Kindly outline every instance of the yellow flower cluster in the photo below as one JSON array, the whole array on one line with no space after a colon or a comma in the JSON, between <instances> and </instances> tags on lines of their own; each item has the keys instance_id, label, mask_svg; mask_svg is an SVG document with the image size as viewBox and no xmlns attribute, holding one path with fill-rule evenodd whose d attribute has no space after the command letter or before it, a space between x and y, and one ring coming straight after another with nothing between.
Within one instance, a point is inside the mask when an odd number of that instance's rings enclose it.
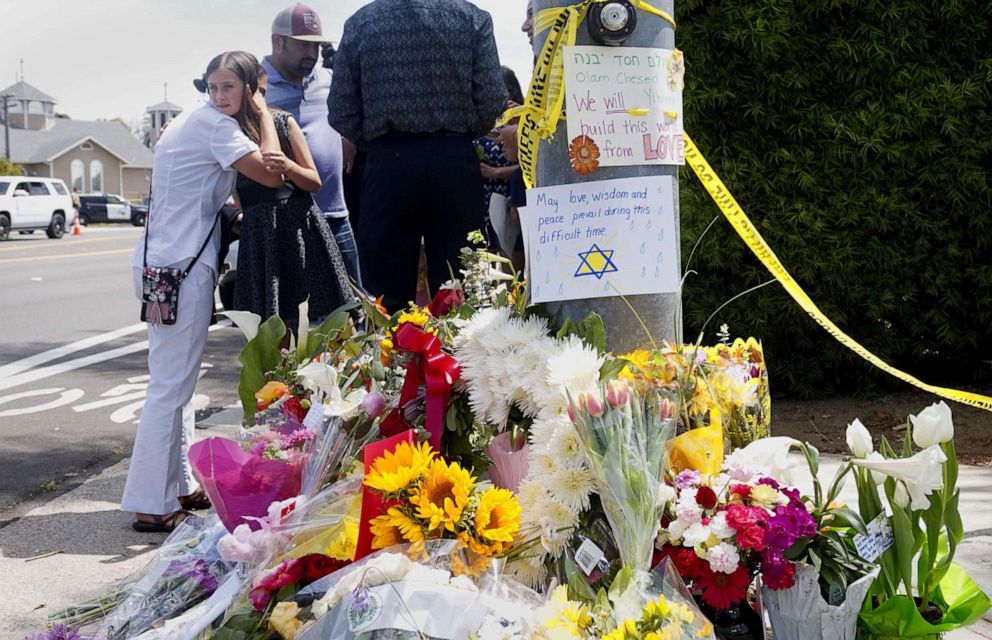
<instances>
[{"instance_id":1,"label":"yellow flower cluster","mask_svg":"<svg viewBox=\"0 0 992 640\"><path fill-rule=\"evenodd\" d=\"M400 443L393 452L387 452L373 462L364 481L365 485L396 503L370 522L374 548L378 549L406 542L417 543L436 538L457 539L475 552L486 557L500 557L508 551L519 529L521 509L514 493L492 487L482 493L476 484L476 478L456 463L449 463L439 458L427 443L416 444Z\"/></svg>"},{"instance_id":2,"label":"yellow flower cluster","mask_svg":"<svg viewBox=\"0 0 992 640\"><path fill-rule=\"evenodd\" d=\"M427 309L411 304L410 308L400 313L396 321L396 327L406 323L410 323L422 328L426 326L432 317L430 313Z\"/></svg>"},{"instance_id":3,"label":"yellow flower cluster","mask_svg":"<svg viewBox=\"0 0 992 640\"><path fill-rule=\"evenodd\" d=\"M649 601L643 610L639 619L627 619L612 632L603 636L601 640L681 640L685 638L701 638L709 636L712 632L712 625L707 621L695 628L696 615L687 604L668 601L662 594L657 601Z\"/></svg>"},{"instance_id":4,"label":"yellow flower cluster","mask_svg":"<svg viewBox=\"0 0 992 640\"><path fill-rule=\"evenodd\" d=\"M531 636L530 640L582 640L589 637L588 629L593 625L593 619L588 606L568 599L567 586L558 586L552 593L549 599L537 612L537 622L539 626L536 632Z\"/></svg>"}]
</instances>

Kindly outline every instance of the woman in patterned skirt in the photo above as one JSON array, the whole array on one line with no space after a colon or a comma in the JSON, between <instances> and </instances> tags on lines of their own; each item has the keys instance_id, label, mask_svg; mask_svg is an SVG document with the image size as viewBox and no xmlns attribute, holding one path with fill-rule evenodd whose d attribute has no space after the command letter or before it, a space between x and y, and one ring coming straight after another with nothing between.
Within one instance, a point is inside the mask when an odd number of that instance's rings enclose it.
<instances>
[{"instance_id":1,"label":"woman in patterned skirt","mask_svg":"<svg viewBox=\"0 0 992 640\"><path fill-rule=\"evenodd\" d=\"M253 312L265 319L278 314L293 331L298 326L298 305L309 298L309 319L317 321L342 305L356 300L343 261L332 232L310 194L320 189L321 182L301 128L288 112L273 110L272 115L282 151L263 153L267 170L285 176L284 185L274 190L243 175L238 175L237 192L243 215L239 247L234 305L236 309ZM260 66L259 87L264 93L266 77Z\"/></svg>"}]
</instances>

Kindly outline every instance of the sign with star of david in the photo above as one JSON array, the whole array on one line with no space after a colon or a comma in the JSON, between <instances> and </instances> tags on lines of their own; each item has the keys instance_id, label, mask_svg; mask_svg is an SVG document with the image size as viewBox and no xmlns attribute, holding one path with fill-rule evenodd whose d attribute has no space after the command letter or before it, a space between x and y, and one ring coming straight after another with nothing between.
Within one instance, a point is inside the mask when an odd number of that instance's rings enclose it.
<instances>
[{"instance_id":1,"label":"sign with star of david","mask_svg":"<svg viewBox=\"0 0 992 640\"><path fill-rule=\"evenodd\" d=\"M650 176L599 181L532 189L527 192L528 207L519 210L525 243L527 277L532 303L619 296L678 292L680 277L678 238L675 220L673 176Z\"/></svg>"}]
</instances>

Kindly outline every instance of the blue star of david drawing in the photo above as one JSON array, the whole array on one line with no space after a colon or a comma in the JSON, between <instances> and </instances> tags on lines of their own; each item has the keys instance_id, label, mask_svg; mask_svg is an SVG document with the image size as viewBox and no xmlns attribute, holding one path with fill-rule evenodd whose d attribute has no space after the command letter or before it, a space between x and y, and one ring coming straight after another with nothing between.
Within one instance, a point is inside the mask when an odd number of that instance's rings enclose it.
<instances>
[{"instance_id":1,"label":"blue star of david drawing","mask_svg":"<svg viewBox=\"0 0 992 640\"><path fill-rule=\"evenodd\" d=\"M593 276L601 280L605 274L618 272L618 268L612 260L614 250L604 250L599 248L597 244L593 244L589 251L579 253L578 257L582 260L574 276L576 278L584 276Z\"/></svg>"}]
</instances>

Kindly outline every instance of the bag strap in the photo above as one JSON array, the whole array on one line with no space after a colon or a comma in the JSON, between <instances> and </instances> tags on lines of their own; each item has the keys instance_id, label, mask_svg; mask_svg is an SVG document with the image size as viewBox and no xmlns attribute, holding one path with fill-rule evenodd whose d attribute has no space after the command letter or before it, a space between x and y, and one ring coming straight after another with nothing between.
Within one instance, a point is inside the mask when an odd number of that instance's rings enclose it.
<instances>
[{"instance_id":1,"label":"bag strap","mask_svg":"<svg viewBox=\"0 0 992 640\"><path fill-rule=\"evenodd\" d=\"M202 255L209 243L221 217L223 208L218 211L208 234L196 255L179 277L179 283L186 279L190 272ZM148 267L147 260L149 227L152 216L153 197L150 186L149 195L149 209L145 219L145 239L143 257L143 263L144 269Z\"/></svg>"}]
</instances>

